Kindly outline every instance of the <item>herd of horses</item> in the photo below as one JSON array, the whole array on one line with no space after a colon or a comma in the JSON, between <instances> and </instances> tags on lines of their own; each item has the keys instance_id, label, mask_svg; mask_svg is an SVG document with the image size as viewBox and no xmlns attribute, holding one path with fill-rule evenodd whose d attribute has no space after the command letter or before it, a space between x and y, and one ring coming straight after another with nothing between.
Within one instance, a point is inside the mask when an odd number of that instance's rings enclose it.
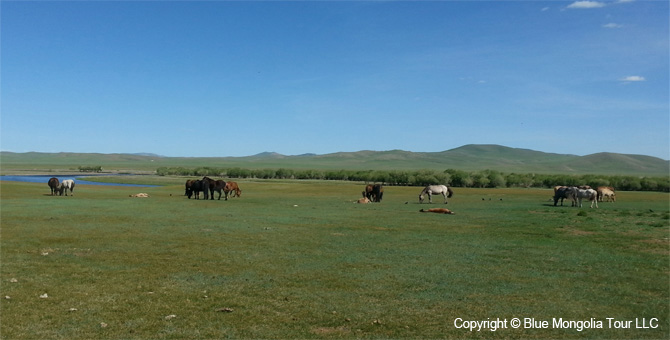
<instances>
[{"instance_id":1,"label":"herd of horses","mask_svg":"<svg viewBox=\"0 0 670 340\"><path fill-rule=\"evenodd\" d=\"M562 207L564 199L570 199L573 206L582 207L582 199L589 199L592 209L594 204L598 209L598 201L616 201L616 194L613 187L600 186L596 189L586 186L554 186L554 206L557 206L559 199ZM206 176L198 180L187 180L185 184L185 196L199 200L201 192L205 200L214 200L214 193L218 193L218 201L223 195L225 201L230 197L241 197L241 191L237 183L232 181L215 180ZM428 185L419 193L419 202L423 204L425 195L432 204L432 195L442 195L444 199L444 204L448 204L447 199L453 196L453 190L445 185ZM68 179L61 182L56 177L52 177L48 181L52 196L64 194L68 197L68 190L72 197L75 184L74 180ZM367 184L362 192L363 198L356 203L382 202L384 188L382 184Z\"/></svg>"},{"instance_id":2,"label":"herd of horses","mask_svg":"<svg viewBox=\"0 0 670 340\"><path fill-rule=\"evenodd\" d=\"M444 203L447 204L447 198L451 198L453 194L453 190L444 185L428 185L423 189L419 195L419 202L423 203L425 197L427 194L430 203L432 203L432 195L436 194L439 195L443 195L444 199ZM382 184L367 184L362 192L363 198L359 199L357 203L381 202L383 197L384 189Z\"/></svg>"},{"instance_id":3,"label":"herd of horses","mask_svg":"<svg viewBox=\"0 0 670 340\"><path fill-rule=\"evenodd\" d=\"M232 181L226 182L222 180L214 180L206 176L199 180L187 180L185 184L185 194L189 199L193 196L195 200L200 199L200 194L202 191L204 200L214 200L214 193L218 192L218 200L220 200L223 192L224 200L228 200L229 197L241 196L241 191L237 183Z\"/></svg>"},{"instance_id":4,"label":"herd of horses","mask_svg":"<svg viewBox=\"0 0 670 340\"><path fill-rule=\"evenodd\" d=\"M616 200L616 194L613 187L601 186L594 190L589 186L583 185L585 186L554 186L554 206L557 206L559 199L562 207L563 203L563 199L567 199L571 200L573 206L582 207L582 199L588 199L591 203L591 209L595 203L596 208L598 208L598 201L602 202L605 200L615 202Z\"/></svg>"},{"instance_id":5,"label":"herd of horses","mask_svg":"<svg viewBox=\"0 0 670 340\"><path fill-rule=\"evenodd\" d=\"M186 189L185 194L190 200L191 196L198 200L202 191L204 198L214 200L214 193L218 192L218 199L221 200L222 192L226 201L230 197L237 197L241 196L241 191L237 183L232 181L226 182L222 180L214 180L206 176L199 180L187 180L185 185ZM62 195L68 196L68 190L73 197L73 191L76 183L71 179L64 180L61 182L57 177L51 177L47 183L51 192L51 196ZM131 195L131 197L140 197L138 196Z\"/></svg>"},{"instance_id":6,"label":"herd of horses","mask_svg":"<svg viewBox=\"0 0 670 340\"><path fill-rule=\"evenodd\" d=\"M70 195L73 196L73 191L75 186L75 182L71 179L67 179L60 182L58 178L53 177L48 180L48 185L50 188L52 197L56 195L62 196L64 194L68 197L68 190L70 191Z\"/></svg>"}]
</instances>

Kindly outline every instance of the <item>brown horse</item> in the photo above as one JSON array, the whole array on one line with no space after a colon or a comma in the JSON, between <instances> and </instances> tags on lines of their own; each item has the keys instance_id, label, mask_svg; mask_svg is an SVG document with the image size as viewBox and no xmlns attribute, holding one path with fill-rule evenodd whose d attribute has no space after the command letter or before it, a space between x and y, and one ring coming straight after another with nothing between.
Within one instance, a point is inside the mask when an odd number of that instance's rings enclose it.
<instances>
[{"instance_id":1,"label":"brown horse","mask_svg":"<svg viewBox=\"0 0 670 340\"><path fill-rule=\"evenodd\" d=\"M231 197L236 197L234 196L240 197L241 195L241 191L237 183L232 181L228 181L230 182L225 183L225 186L223 190L225 195L225 199L228 200L229 194L233 193L229 196Z\"/></svg>"},{"instance_id":2,"label":"brown horse","mask_svg":"<svg viewBox=\"0 0 670 340\"><path fill-rule=\"evenodd\" d=\"M445 208L433 208L429 209L426 210L422 209L421 208L420 212L430 212L442 214L455 214L455 213Z\"/></svg>"},{"instance_id":3,"label":"brown horse","mask_svg":"<svg viewBox=\"0 0 670 340\"><path fill-rule=\"evenodd\" d=\"M49 179L48 184L51 190L51 195L53 196L60 192L60 187L59 189L60 184L58 179L54 177L53 177Z\"/></svg>"},{"instance_id":4,"label":"brown horse","mask_svg":"<svg viewBox=\"0 0 670 340\"><path fill-rule=\"evenodd\" d=\"M192 194L192 185L197 181L195 180L187 180L185 184L185 196L189 196L187 197L190 198Z\"/></svg>"},{"instance_id":5,"label":"brown horse","mask_svg":"<svg viewBox=\"0 0 670 340\"><path fill-rule=\"evenodd\" d=\"M217 197L219 201L222 195L222 190L224 190L226 185L226 182L222 180L214 180L210 178L205 176L202 180L208 180L209 184L209 190L211 193L210 199L213 200L214 198L214 192L218 192L219 196ZM226 199L227 201L227 196Z\"/></svg>"}]
</instances>

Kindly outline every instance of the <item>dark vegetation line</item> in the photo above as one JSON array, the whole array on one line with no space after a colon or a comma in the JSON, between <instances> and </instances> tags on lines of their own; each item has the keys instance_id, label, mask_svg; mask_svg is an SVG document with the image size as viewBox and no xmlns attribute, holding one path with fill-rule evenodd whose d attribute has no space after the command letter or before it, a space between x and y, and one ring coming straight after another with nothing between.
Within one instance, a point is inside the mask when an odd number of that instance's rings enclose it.
<instances>
[{"instance_id":1,"label":"dark vegetation line","mask_svg":"<svg viewBox=\"0 0 670 340\"><path fill-rule=\"evenodd\" d=\"M670 192L670 177L646 177L607 175L595 175L535 174L505 173L494 170L474 171L470 172L461 170L448 169L443 171L427 170L406 171L394 170L389 171L383 170L298 170L282 168L278 169L253 169L201 167L195 168L173 167L161 167L156 170L157 175L162 176L170 175L177 176L215 176L231 178L284 179L336 180L384 183L386 185L421 186L433 184L443 184L455 187L487 188L506 187L549 188L559 185L571 186L588 185L593 187L604 186L611 186L620 191L651 191Z\"/></svg>"}]
</instances>

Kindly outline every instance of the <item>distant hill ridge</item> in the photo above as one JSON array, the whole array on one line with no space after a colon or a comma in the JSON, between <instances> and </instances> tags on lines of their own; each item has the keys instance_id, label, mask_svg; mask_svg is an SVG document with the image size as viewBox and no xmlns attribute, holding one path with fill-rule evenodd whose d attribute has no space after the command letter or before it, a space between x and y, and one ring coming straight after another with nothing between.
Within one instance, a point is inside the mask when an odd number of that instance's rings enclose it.
<instances>
[{"instance_id":1,"label":"distant hill ridge","mask_svg":"<svg viewBox=\"0 0 670 340\"><path fill-rule=\"evenodd\" d=\"M40 153L34 152L24 153L0 152L0 163L3 169L27 169L57 166L74 168L84 165L99 165L106 169L132 169L149 170L161 167L212 167L271 168L375 170L408 170L429 169L436 170L455 169L473 171L489 169L505 172L528 173L638 175L670 176L670 161L651 156L611 153L604 152L584 156L550 153L533 150L494 145L469 144L449 150L438 152L415 152L400 150L377 151L367 150L321 154L284 155L274 152L265 152L250 156L240 157L168 157L144 153L136 154L60 153Z\"/></svg>"}]
</instances>

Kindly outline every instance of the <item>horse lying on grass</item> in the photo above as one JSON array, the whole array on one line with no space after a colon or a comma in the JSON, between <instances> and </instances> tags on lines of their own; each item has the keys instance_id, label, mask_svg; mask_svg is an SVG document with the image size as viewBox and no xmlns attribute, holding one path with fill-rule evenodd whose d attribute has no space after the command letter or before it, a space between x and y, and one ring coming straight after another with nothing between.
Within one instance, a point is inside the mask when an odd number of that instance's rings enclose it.
<instances>
[{"instance_id":1,"label":"horse lying on grass","mask_svg":"<svg viewBox=\"0 0 670 340\"><path fill-rule=\"evenodd\" d=\"M428 210L421 209L420 212L429 212L443 214L455 214L455 213L448 209L444 208L432 208L430 209L426 209Z\"/></svg>"},{"instance_id":2,"label":"horse lying on grass","mask_svg":"<svg viewBox=\"0 0 670 340\"><path fill-rule=\"evenodd\" d=\"M366 197L364 197L359 199L355 202L353 203L364 204L371 203L371 201Z\"/></svg>"}]
</instances>

